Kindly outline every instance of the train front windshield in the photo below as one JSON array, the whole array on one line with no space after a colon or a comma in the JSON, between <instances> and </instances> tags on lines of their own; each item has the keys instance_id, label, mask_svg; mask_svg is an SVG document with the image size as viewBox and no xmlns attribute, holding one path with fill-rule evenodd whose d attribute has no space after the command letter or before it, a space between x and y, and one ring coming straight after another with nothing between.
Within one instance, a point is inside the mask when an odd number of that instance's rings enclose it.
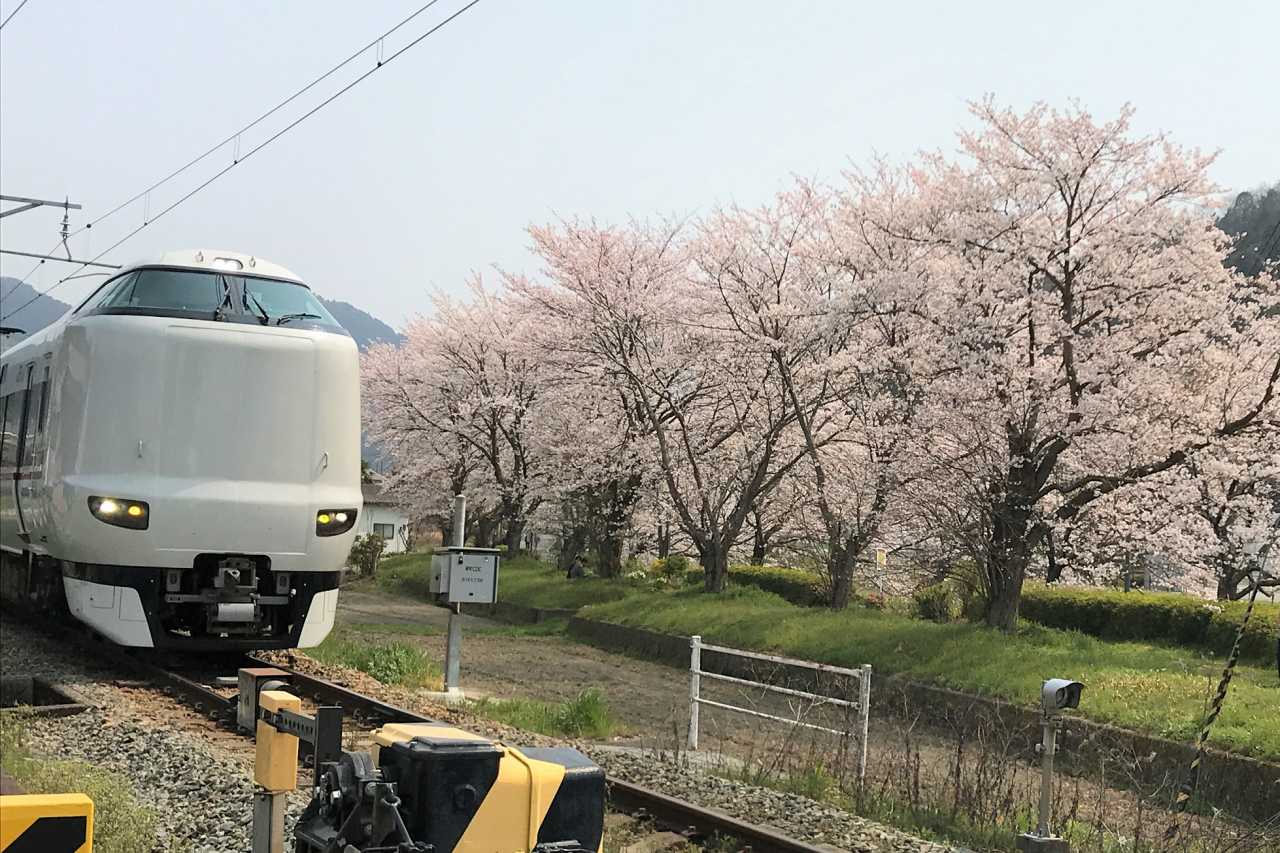
<instances>
[{"instance_id":1,"label":"train front windshield","mask_svg":"<svg viewBox=\"0 0 1280 853\"><path fill-rule=\"evenodd\" d=\"M109 281L77 309L78 317L93 314L125 314L186 317L228 321L233 315L255 319L264 325L315 324L342 329L341 325L305 285L284 280L184 269L145 268Z\"/></svg>"},{"instance_id":2,"label":"train front windshield","mask_svg":"<svg viewBox=\"0 0 1280 853\"><path fill-rule=\"evenodd\" d=\"M266 317L268 322L279 323L301 320L324 325L340 326L310 289L303 285L280 280L245 277L241 279L246 312Z\"/></svg>"}]
</instances>

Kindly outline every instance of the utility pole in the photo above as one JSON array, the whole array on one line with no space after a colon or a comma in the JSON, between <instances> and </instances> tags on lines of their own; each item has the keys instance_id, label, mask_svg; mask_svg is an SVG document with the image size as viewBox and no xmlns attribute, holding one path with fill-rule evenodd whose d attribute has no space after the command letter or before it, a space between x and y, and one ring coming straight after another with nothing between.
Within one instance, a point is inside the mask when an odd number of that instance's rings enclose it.
<instances>
[{"instance_id":1,"label":"utility pole","mask_svg":"<svg viewBox=\"0 0 1280 853\"><path fill-rule=\"evenodd\" d=\"M459 687L462 617L460 613L460 604L451 602L448 622L446 647L444 688L446 693L456 693ZM454 547L460 549L464 547L465 535L466 498L462 495L456 495L454 501L453 525L454 531Z\"/></svg>"}]
</instances>

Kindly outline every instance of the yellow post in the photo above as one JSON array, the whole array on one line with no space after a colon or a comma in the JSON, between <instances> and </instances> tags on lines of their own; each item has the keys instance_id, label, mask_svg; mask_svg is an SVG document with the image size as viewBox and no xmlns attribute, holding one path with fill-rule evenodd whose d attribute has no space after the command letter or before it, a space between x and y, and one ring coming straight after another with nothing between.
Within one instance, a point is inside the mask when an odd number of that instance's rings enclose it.
<instances>
[{"instance_id":1,"label":"yellow post","mask_svg":"<svg viewBox=\"0 0 1280 853\"><path fill-rule=\"evenodd\" d=\"M92 853L94 803L84 793L43 795L0 795L0 851L38 850L42 853Z\"/></svg>"},{"instance_id":2,"label":"yellow post","mask_svg":"<svg viewBox=\"0 0 1280 853\"><path fill-rule=\"evenodd\" d=\"M280 732L260 719L256 723L256 744L254 774L254 781L272 793L296 789L298 746L298 739L291 735ZM286 711L301 712L301 699L281 690L270 690L259 693L259 708L273 712Z\"/></svg>"}]
</instances>

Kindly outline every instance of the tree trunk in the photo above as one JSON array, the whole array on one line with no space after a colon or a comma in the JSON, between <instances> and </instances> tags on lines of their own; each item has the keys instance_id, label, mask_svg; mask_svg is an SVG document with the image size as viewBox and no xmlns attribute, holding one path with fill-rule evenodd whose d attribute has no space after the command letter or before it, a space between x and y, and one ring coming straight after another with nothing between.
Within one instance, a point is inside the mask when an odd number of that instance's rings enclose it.
<instances>
[{"instance_id":1,"label":"tree trunk","mask_svg":"<svg viewBox=\"0 0 1280 853\"><path fill-rule=\"evenodd\" d=\"M509 519L507 523L506 533L504 542L507 548L507 559L512 559L521 555L521 541L523 537L524 528L524 524L523 520L518 520Z\"/></svg>"},{"instance_id":2,"label":"tree trunk","mask_svg":"<svg viewBox=\"0 0 1280 853\"><path fill-rule=\"evenodd\" d=\"M1055 583L1060 580L1063 571L1063 567L1057 557L1055 541L1051 530L1046 532L1046 536L1047 556L1048 564L1046 576L1046 583Z\"/></svg>"},{"instance_id":3,"label":"tree trunk","mask_svg":"<svg viewBox=\"0 0 1280 853\"><path fill-rule=\"evenodd\" d=\"M727 549L722 547L717 542L712 542L703 547L699 547L699 560L705 572L705 578L704 587L706 592L721 592L727 588L728 574L728 556Z\"/></svg>"},{"instance_id":4,"label":"tree trunk","mask_svg":"<svg viewBox=\"0 0 1280 853\"><path fill-rule=\"evenodd\" d=\"M669 524L659 523L657 533L657 539L658 559L664 559L669 556L671 544L671 529Z\"/></svg>"},{"instance_id":5,"label":"tree trunk","mask_svg":"<svg viewBox=\"0 0 1280 853\"><path fill-rule=\"evenodd\" d=\"M474 542L476 547L493 547L494 535L496 531L496 522L491 514L484 514L477 518L475 522Z\"/></svg>"},{"instance_id":6,"label":"tree trunk","mask_svg":"<svg viewBox=\"0 0 1280 853\"><path fill-rule=\"evenodd\" d=\"M988 559L986 570L986 599L987 603L986 626L1008 632L1016 628L1021 592L1029 562L1030 555L1024 535L1006 543L1008 549L997 549Z\"/></svg>"},{"instance_id":7,"label":"tree trunk","mask_svg":"<svg viewBox=\"0 0 1280 853\"><path fill-rule=\"evenodd\" d=\"M753 513L753 547L750 562L752 565L763 566L768 548L768 541L762 520L758 515Z\"/></svg>"},{"instance_id":8,"label":"tree trunk","mask_svg":"<svg viewBox=\"0 0 1280 853\"><path fill-rule=\"evenodd\" d=\"M601 538L598 544L599 566L599 573L602 578L615 578L621 576L621 561L622 541L620 537L606 535Z\"/></svg>"},{"instance_id":9,"label":"tree trunk","mask_svg":"<svg viewBox=\"0 0 1280 853\"><path fill-rule=\"evenodd\" d=\"M856 542L848 546L834 538L829 542L828 571L832 584L830 602L831 609L838 611L847 609L852 596L853 584L853 566L862 549Z\"/></svg>"}]
</instances>

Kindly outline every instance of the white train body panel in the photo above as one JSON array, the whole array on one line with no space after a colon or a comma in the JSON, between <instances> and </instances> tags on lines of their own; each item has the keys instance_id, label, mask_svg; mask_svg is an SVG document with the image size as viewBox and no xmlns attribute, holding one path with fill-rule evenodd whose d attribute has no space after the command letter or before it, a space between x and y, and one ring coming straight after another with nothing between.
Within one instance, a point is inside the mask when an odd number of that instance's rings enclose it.
<instances>
[{"instance_id":1,"label":"white train body panel","mask_svg":"<svg viewBox=\"0 0 1280 853\"><path fill-rule=\"evenodd\" d=\"M24 571L57 565L71 614L124 645L275 647L318 643L332 626L338 576L355 535L355 524L335 535L320 535L319 512L361 510L358 352L352 338L326 315L305 314L322 321L262 323L256 315L270 295L252 296L256 287L303 288L290 273L257 260L255 269L222 279L239 317L179 310L160 317L139 308L78 310L3 354L3 396L10 404L44 379L43 394L28 393L27 419L18 424L26 460L6 458L0 468L0 544L6 556L5 595L16 598ZM208 259L233 257L247 267L250 257L223 252L167 254L159 263L130 269L170 301L174 281L208 286ZM105 524L91 508L104 496L145 509L145 530ZM15 440L6 416L5 448Z\"/></svg>"}]
</instances>

